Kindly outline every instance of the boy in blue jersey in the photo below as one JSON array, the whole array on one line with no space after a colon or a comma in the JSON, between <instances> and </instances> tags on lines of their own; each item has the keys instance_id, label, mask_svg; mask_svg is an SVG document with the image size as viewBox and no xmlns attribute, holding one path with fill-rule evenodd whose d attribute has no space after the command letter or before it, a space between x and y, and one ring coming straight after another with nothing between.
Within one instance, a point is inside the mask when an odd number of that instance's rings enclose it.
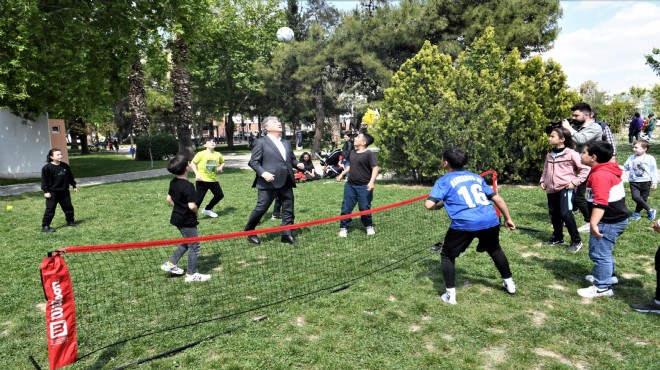
<instances>
[{"instance_id":1,"label":"boy in blue jersey","mask_svg":"<svg viewBox=\"0 0 660 370\"><path fill-rule=\"evenodd\" d=\"M505 217L505 227L510 230L515 230L515 225L511 219L508 209L504 200L487 185L481 176L463 169L469 160L465 150L457 147L443 151L442 160L442 167L449 172L437 180L428 198L425 203L425 207L430 210L439 209L444 206L451 221L449 228L445 236L441 254L441 266L446 288L446 292L441 297L444 302L456 305L455 276L455 259L468 248L474 238L478 238L477 252L488 252L503 279L503 287L509 294L514 294L516 290L507 258L499 243L500 222L490 201L494 203Z\"/></svg>"}]
</instances>

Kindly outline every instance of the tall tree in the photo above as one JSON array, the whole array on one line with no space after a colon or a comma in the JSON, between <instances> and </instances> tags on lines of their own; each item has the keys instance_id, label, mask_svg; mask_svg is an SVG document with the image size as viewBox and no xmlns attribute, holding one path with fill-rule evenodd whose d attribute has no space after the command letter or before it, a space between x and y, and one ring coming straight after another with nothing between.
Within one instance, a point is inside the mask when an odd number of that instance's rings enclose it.
<instances>
[{"instance_id":1,"label":"tall tree","mask_svg":"<svg viewBox=\"0 0 660 370\"><path fill-rule=\"evenodd\" d=\"M660 55L660 48L653 48L652 53L652 54L645 55L646 60L646 64L650 66L653 71L658 75L660 76L660 61L656 60L654 56L656 56Z\"/></svg>"},{"instance_id":2,"label":"tall tree","mask_svg":"<svg viewBox=\"0 0 660 370\"><path fill-rule=\"evenodd\" d=\"M591 80L589 80L582 83L579 89L579 93L583 100L588 103L593 107L598 108L602 106L605 102L606 92L598 90L598 83Z\"/></svg>"}]
</instances>

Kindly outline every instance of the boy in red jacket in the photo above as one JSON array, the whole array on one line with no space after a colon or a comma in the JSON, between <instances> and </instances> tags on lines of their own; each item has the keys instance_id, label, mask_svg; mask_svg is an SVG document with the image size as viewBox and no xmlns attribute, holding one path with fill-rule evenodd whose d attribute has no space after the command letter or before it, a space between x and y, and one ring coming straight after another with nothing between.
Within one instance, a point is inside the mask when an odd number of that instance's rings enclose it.
<instances>
[{"instance_id":1,"label":"boy in red jacket","mask_svg":"<svg viewBox=\"0 0 660 370\"><path fill-rule=\"evenodd\" d=\"M581 157L582 163L592 168L586 183L588 205L591 212L590 225L589 256L594 264L591 275L587 276L586 279L593 282L593 286L577 290L579 295L586 298L592 298L604 296L613 296L612 284L616 283L616 279L613 279L614 267L613 250L617 237L623 233L628 223L629 212L625 203L625 191L621 177L622 171L617 163L610 161L613 151L612 145L605 141L597 141L584 148Z\"/></svg>"}]
</instances>

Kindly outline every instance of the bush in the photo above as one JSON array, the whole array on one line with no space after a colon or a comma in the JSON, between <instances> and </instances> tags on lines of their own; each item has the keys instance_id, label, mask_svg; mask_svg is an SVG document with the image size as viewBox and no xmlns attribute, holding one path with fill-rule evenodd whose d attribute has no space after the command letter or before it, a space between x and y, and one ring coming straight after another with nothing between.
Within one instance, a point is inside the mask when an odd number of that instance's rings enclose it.
<instances>
[{"instance_id":1,"label":"bush","mask_svg":"<svg viewBox=\"0 0 660 370\"><path fill-rule=\"evenodd\" d=\"M163 160L176 155L178 151L178 141L173 136L159 133L160 134L147 135L136 140L136 149L135 160L151 160L152 156L154 160Z\"/></svg>"}]
</instances>

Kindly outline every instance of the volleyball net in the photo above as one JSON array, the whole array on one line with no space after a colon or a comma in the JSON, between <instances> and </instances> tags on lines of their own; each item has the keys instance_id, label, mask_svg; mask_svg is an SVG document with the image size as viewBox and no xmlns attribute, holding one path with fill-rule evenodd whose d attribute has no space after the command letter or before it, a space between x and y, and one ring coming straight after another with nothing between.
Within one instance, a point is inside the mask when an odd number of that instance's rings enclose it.
<instances>
[{"instance_id":1,"label":"volleyball net","mask_svg":"<svg viewBox=\"0 0 660 370\"><path fill-rule=\"evenodd\" d=\"M445 212L430 212L422 205L427 194L367 211L279 227L190 238L103 245L73 246L49 253L40 266L46 301L46 322L50 368L59 368L78 361L84 367L118 367L117 361L134 364L135 358L151 359L171 353L263 318L279 309L288 301L312 299L320 295L342 290L361 278L398 267L429 256L429 247L442 240L449 222ZM197 264L199 272L213 275L209 281L185 283L183 275L175 275L162 271L159 267L167 260L179 243L202 242ZM376 235L367 235L360 221L360 215L372 214ZM338 237L339 220L353 218L347 239ZM299 242L294 245L280 243L280 232L291 229ZM246 242L247 235L259 235L262 244L256 245ZM186 267L188 252L177 264Z\"/></svg>"}]
</instances>

